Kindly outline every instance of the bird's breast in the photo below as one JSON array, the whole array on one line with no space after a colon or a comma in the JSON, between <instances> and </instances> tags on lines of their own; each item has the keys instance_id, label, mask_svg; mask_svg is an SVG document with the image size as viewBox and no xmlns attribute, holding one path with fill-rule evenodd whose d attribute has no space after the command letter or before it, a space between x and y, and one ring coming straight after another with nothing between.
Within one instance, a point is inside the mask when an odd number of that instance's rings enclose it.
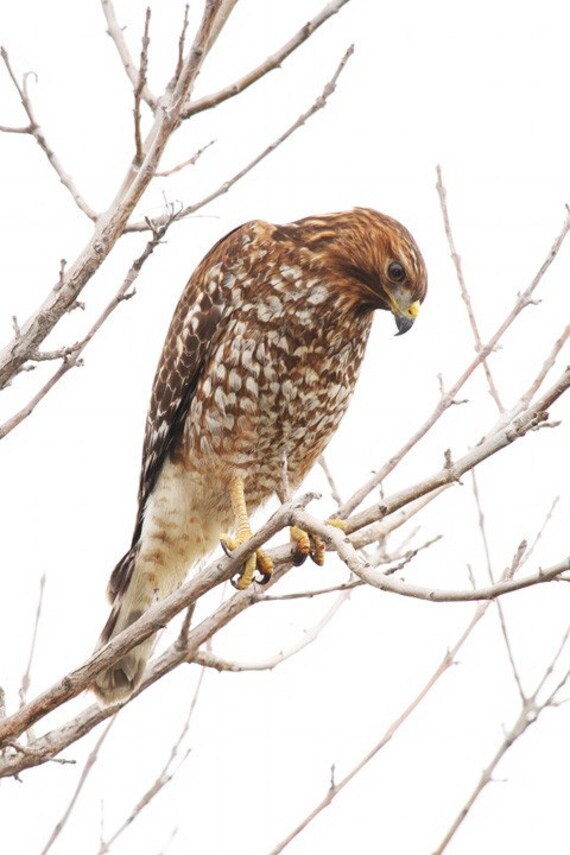
<instances>
[{"instance_id":1,"label":"bird's breast","mask_svg":"<svg viewBox=\"0 0 570 855\"><path fill-rule=\"evenodd\" d=\"M187 458L190 466L218 468L222 479L237 471L244 473L259 494L259 501L278 488L285 456L292 486L300 482L337 428L350 400L362 361L371 319L357 318L348 322L331 324L313 308L310 319L298 311L279 315L276 304L263 304L262 311L268 312L265 322L248 323L247 317L236 317L222 345L212 355L203 371L193 399L186 427ZM279 318L270 316L272 307Z\"/></svg>"}]
</instances>

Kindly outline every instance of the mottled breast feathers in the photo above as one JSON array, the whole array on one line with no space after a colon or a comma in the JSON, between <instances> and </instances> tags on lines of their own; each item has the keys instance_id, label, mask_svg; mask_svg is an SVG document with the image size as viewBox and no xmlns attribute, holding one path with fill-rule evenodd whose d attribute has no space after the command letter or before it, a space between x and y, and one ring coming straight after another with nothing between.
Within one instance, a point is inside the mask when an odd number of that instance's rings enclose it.
<instances>
[{"instance_id":1,"label":"mottled breast feathers","mask_svg":"<svg viewBox=\"0 0 570 855\"><path fill-rule=\"evenodd\" d=\"M424 299L426 287L426 276L423 260L409 232L397 221L369 209L356 209L350 212L307 218L278 227L261 221L251 221L235 229L218 241L195 270L181 296L168 331L155 377L146 425L139 491L139 509L133 544L139 537L145 506L168 454L173 452L184 428L196 388L209 355L216 350L228 329L234 311L263 298L264 306L271 306L272 278L277 270L281 279L294 267L297 278L292 277L291 288L299 288L299 267L304 281L326 281L350 314L354 309L367 312L379 308L407 312ZM403 267L403 280L397 283L390 280L389 265L395 261Z\"/></svg>"}]
</instances>

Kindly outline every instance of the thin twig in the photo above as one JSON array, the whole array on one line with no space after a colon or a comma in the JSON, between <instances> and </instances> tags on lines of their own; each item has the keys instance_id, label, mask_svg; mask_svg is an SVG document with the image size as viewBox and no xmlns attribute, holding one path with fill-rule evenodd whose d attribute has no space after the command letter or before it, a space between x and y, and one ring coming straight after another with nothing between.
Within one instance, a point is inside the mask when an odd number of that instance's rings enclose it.
<instances>
[{"instance_id":1,"label":"thin twig","mask_svg":"<svg viewBox=\"0 0 570 855\"><path fill-rule=\"evenodd\" d=\"M150 42L149 31L151 15L151 8L147 7L145 15L145 21L141 47L138 78L137 84L134 90L134 107L133 111L134 119L135 147L135 157L134 162L138 167L142 163L143 157L143 151L141 131L141 118L140 109L143 98L143 91L145 87L147 79L148 63L148 51Z\"/></svg>"},{"instance_id":2,"label":"thin twig","mask_svg":"<svg viewBox=\"0 0 570 855\"><path fill-rule=\"evenodd\" d=\"M353 779L380 751L392 738L404 722L411 716L441 677L453 664L459 651L475 627L484 615L490 603L482 603L477 608L473 617L454 646L445 653L440 663L420 690L404 710L391 724L380 739L340 781L331 783L324 797L306 817L275 847L271 850L270 855L278 855L316 818Z\"/></svg>"},{"instance_id":3,"label":"thin twig","mask_svg":"<svg viewBox=\"0 0 570 855\"><path fill-rule=\"evenodd\" d=\"M372 524L367 527L356 532L352 535L351 540L356 549L375 543L385 541L390 534L402 526L416 515L431 502L438 497L453 484L448 484L432 491L411 502L404 508L388 518Z\"/></svg>"},{"instance_id":4,"label":"thin twig","mask_svg":"<svg viewBox=\"0 0 570 855\"><path fill-rule=\"evenodd\" d=\"M454 401L458 392L485 358L492 352L504 334L525 307L531 304L531 297L557 255L570 229L570 215L567 211L563 225L547 255L528 287L518 296L512 309L486 344L479 352L443 398L439 400L434 410L424 423L400 449L397 453L384 464L339 510L339 516L345 520L365 498L370 492L378 487L417 443L423 438Z\"/></svg>"},{"instance_id":5,"label":"thin twig","mask_svg":"<svg viewBox=\"0 0 570 855\"><path fill-rule=\"evenodd\" d=\"M352 586L345 586L341 588L337 588L340 592L332 605L318 622L308 630L305 630L299 640L289 647L263 660L250 662L239 662L225 660L208 651L198 651L194 658L195 663L220 671L235 672L272 670L304 649L316 640L324 629L336 615L351 594Z\"/></svg>"},{"instance_id":6,"label":"thin twig","mask_svg":"<svg viewBox=\"0 0 570 855\"><path fill-rule=\"evenodd\" d=\"M188 26L188 21L189 5L186 3L184 10L184 15L182 28L178 43L178 54L177 63L174 76L174 80L178 80L183 66L183 61L185 44L186 34Z\"/></svg>"},{"instance_id":7,"label":"thin twig","mask_svg":"<svg viewBox=\"0 0 570 855\"><path fill-rule=\"evenodd\" d=\"M548 568L541 568L533 574L521 579L509 580L484 587L457 590L449 589L439 589L416 585L393 578L389 573L379 572L372 567L369 562L364 562L351 544L350 539L328 524L320 521L302 509L294 510L292 517L295 523L305 530L319 536L333 547L341 559L354 574L368 584L381 590L394 594L432 602L463 602L494 599L517 590L548 582L560 578L561 574L570 569L570 557L565 558Z\"/></svg>"},{"instance_id":8,"label":"thin twig","mask_svg":"<svg viewBox=\"0 0 570 855\"><path fill-rule=\"evenodd\" d=\"M445 232L449 245L451 257L454 264L462 298L466 308L475 343L477 354L481 351L484 346L480 335L469 292L467 288L462 268L461 258L457 251L452 231L447 202L447 192L443 183L441 166L436 167L437 175L437 181L436 185L443 217ZM481 363L486 375L489 391L495 402L500 414L504 411L487 359L483 359Z\"/></svg>"},{"instance_id":9,"label":"thin twig","mask_svg":"<svg viewBox=\"0 0 570 855\"><path fill-rule=\"evenodd\" d=\"M70 176L65 172L57 156L48 143L44 134L36 120L27 90L26 84L20 85L11 65L8 54L5 48L1 46L0 53L13 84L17 91L29 121L27 128L0 128L9 132L28 133L33 137L47 158L50 164L56 173L60 181L68 191L79 208L91 221L97 221L98 215L85 200L79 192Z\"/></svg>"},{"instance_id":10,"label":"thin twig","mask_svg":"<svg viewBox=\"0 0 570 855\"><path fill-rule=\"evenodd\" d=\"M331 497L338 507L341 505L342 501L334 479L331 472L324 455L320 455L318 462L322 469L328 482L331 493Z\"/></svg>"},{"instance_id":11,"label":"thin twig","mask_svg":"<svg viewBox=\"0 0 570 855\"><path fill-rule=\"evenodd\" d=\"M17 127L4 125L0 124L0 132L4 133L25 134L32 134L32 125L30 124L23 126Z\"/></svg>"},{"instance_id":12,"label":"thin twig","mask_svg":"<svg viewBox=\"0 0 570 855\"><path fill-rule=\"evenodd\" d=\"M284 594L263 594L258 597L260 602L283 602L291 600L303 599L307 599L332 593L336 593L346 591L351 591L366 584L361 580L357 578L344 583L323 588L295 592Z\"/></svg>"},{"instance_id":13,"label":"thin twig","mask_svg":"<svg viewBox=\"0 0 570 855\"><path fill-rule=\"evenodd\" d=\"M442 539L443 535L436 535L415 548L407 550L405 553L388 556L381 555L372 561L371 565L375 567L382 566L384 574L391 575L401 571L421 552L427 549ZM383 565L392 564L398 562L389 568Z\"/></svg>"},{"instance_id":14,"label":"thin twig","mask_svg":"<svg viewBox=\"0 0 570 855\"><path fill-rule=\"evenodd\" d=\"M30 360L34 362L51 361L62 359L66 359L79 349L80 349L82 345L81 341L76 343L50 351L36 351L30 354Z\"/></svg>"},{"instance_id":15,"label":"thin twig","mask_svg":"<svg viewBox=\"0 0 570 855\"><path fill-rule=\"evenodd\" d=\"M492 431L500 430L506 424L526 409L542 385L547 375L554 365L559 354L568 339L570 335L570 325L567 325L555 343L536 376L530 385L510 410L504 412L493 427Z\"/></svg>"},{"instance_id":16,"label":"thin twig","mask_svg":"<svg viewBox=\"0 0 570 855\"><path fill-rule=\"evenodd\" d=\"M22 763L21 768L25 768L31 765L35 765L33 762L29 763L28 759L33 761L34 755L33 747L26 747L19 743L18 742L9 740L2 744L7 748L12 749L15 754L18 755L26 761ZM46 758L49 762L60 765L76 765L77 760L73 759L56 757Z\"/></svg>"},{"instance_id":17,"label":"thin twig","mask_svg":"<svg viewBox=\"0 0 570 855\"><path fill-rule=\"evenodd\" d=\"M534 698L541 692L554 670L568 642L570 635L570 625L568 625L565 631L557 649L551 661L545 671L542 677L538 683L533 695ZM560 681L546 699L547 703L551 703L556 693L563 687ZM564 683L566 678L563 678Z\"/></svg>"},{"instance_id":18,"label":"thin twig","mask_svg":"<svg viewBox=\"0 0 570 855\"><path fill-rule=\"evenodd\" d=\"M566 393L570 387L570 367L568 367L551 387L529 408L509 425L496 433L492 433L455 462L446 458L443 468L437 473L419 483L373 505L346 520L345 531L349 533L369 525L406 505L411 501L447 484L459 483L462 476L480 463L525 434L538 429L548 421L548 412L553 403Z\"/></svg>"},{"instance_id":19,"label":"thin twig","mask_svg":"<svg viewBox=\"0 0 570 855\"><path fill-rule=\"evenodd\" d=\"M554 513L554 511L559 501L559 497L555 497L550 507L540 528L531 544L526 547L524 555L521 562L521 565L525 563L530 559L543 535L546 528L550 522Z\"/></svg>"},{"instance_id":20,"label":"thin twig","mask_svg":"<svg viewBox=\"0 0 570 855\"><path fill-rule=\"evenodd\" d=\"M21 685L19 692L20 704L20 709L25 706L30 685L31 679L31 671L38 631L39 624L41 616L46 579L45 573L41 575L40 582L38 600L35 617L29 656L25 673L23 675Z\"/></svg>"},{"instance_id":21,"label":"thin twig","mask_svg":"<svg viewBox=\"0 0 570 855\"><path fill-rule=\"evenodd\" d=\"M195 152L190 158L175 166L167 170L162 171L158 171L155 173L156 177L168 177L180 171L186 167L195 164L199 158L208 148L214 144L215 140L212 140Z\"/></svg>"},{"instance_id":22,"label":"thin twig","mask_svg":"<svg viewBox=\"0 0 570 855\"><path fill-rule=\"evenodd\" d=\"M487 572L490 583L494 584L495 580L493 571L484 515L477 483L475 470L471 470L472 487L478 515L478 524L484 550ZM518 668L516 664L512 647L507 628L504 612L500 600L496 600L496 604L501 630L513 676L518 689L521 702L525 702L526 698Z\"/></svg>"},{"instance_id":23,"label":"thin twig","mask_svg":"<svg viewBox=\"0 0 570 855\"><path fill-rule=\"evenodd\" d=\"M9 739L14 739L49 712L71 698L75 697L91 685L96 675L106 669L139 643L162 627L181 611L193 603L207 591L229 578L241 567L250 550L258 548L277 532L289 524L294 510L315 498L315 494L308 493L281 506L258 532L254 533L249 541L235 550L231 556L215 560L168 597L152 606L141 618L93 654L85 664L69 673L61 680L30 702L22 709L0 722L0 744ZM159 674L166 673L181 662L190 659L211 635L257 600L257 585L248 590L235 595L188 633L188 649L181 649L177 639L166 657L162 656L156 662L158 670L144 681L139 692L156 680ZM271 557L283 565L274 575L268 584L275 584L291 565L292 548L290 544L271 551ZM54 748L53 738L47 744ZM6 770L0 767L0 776Z\"/></svg>"},{"instance_id":24,"label":"thin twig","mask_svg":"<svg viewBox=\"0 0 570 855\"><path fill-rule=\"evenodd\" d=\"M178 591L154 606L140 619L94 655L84 666L69 673L60 682L28 704L26 708L0 722L0 745L4 744L70 698L75 696L90 684L97 673L110 665L171 619L176 614L223 579L229 578L243 563L247 549L241 546L232 557L214 562L197 576L184 584ZM67 723L37 739L26 750L25 755L5 757L0 760L0 777L15 775L23 769L45 763L116 711L134 700L151 685L182 663L192 661L201 647L218 631L244 610L260 601L255 585L251 589L235 594L200 624L189 632L187 649L181 650L177 641L163 654L151 662L141 685L131 698L122 704L102 709L94 704ZM470 596L471 590L464 599L493 596L528 585L543 582L570 568L570 562L567 558L557 566L543 570L530 579L499 582L493 589L481 590L478 595ZM247 547L255 549L291 520L291 505L274 515L265 528L254 535ZM291 566L291 548L287 546L270 552L276 568L268 584L270 588L279 581ZM288 559L286 565L278 565L287 555Z\"/></svg>"},{"instance_id":25,"label":"thin twig","mask_svg":"<svg viewBox=\"0 0 570 855\"><path fill-rule=\"evenodd\" d=\"M126 73L134 90L137 86L139 81L139 71L136 67L133 61L123 36L123 29L119 24L115 12L113 4L110 0L101 0L102 9L106 19L107 25L107 32L114 43ZM154 112L158 106L158 99L149 89L146 81L140 94L147 104Z\"/></svg>"},{"instance_id":26,"label":"thin twig","mask_svg":"<svg viewBox=\"0 0 570 855\"><path fill-rule=\"evenodd\" d=\"M178 833L178 828L176 825L171 831L164 845L161 850L157 855L166 855L166 854Z\"/></svg>"},{"instance_id":27,"label":"thin twig","mask_svg":"<svg viewBox=\"0 0 570 855\"><path fill-rule=\"evenodd\" d=\"M26 405L0 426L0 439L2 439L30 415L41 401L63 376L71 369L81 364L81 355L86 347L114 310L133 293L131 289L139 274L144 264L161 241L175 217L172 216L169 222L153 230L153 236L147 243L143 251L132 263L119 289L81 341L71 346L51 355L34 354L33 358L63 358L63 362L58 369L30 400Z\"/></svg>"},{"instance_id":28,"label":"thin twig","mask_svg":"<svg viewBox=\"0 0 570 855\"><path fill-rule=\"evenodd\" d=\"M13 739L53 709L78 694L91 684L95 676L153 633L208 590L233 573L242 563L246 554L259 547L286 525L297 524L307 531L318 534L335 549L346 565L358 576L376 587L394 593L435 601L469 601L495 598L511 591L546 582L557 577L570 568L570 559L565 559L524 579L504 581L488 587L475 590L438 590L409 584L377 571L362 561L347 537L335 527L322 523L301 509L311 499L309 495L281 507L261 530L255 534L248 543L235 551L232 558L213 563L200 574L190 580L176 592L150 608L146 614L102 648L83 666L68 674L65 679L31 702L23 709L0 723L0 740ZM148 678L152 681L192 655L216 631L242 610L256 601L255 585L254 590L241 592L222 605L211 618L207 619L189 633L190 650L187 654L176 645L153 665ZM471 451L463 463L469 468L522 436L570 384L569 368L514 428ZM76 731L68 729L58 740L51 739L47 745L39 739L36 752L16 764L10 757L0 765L0 775L13 774L28 765L43 762L63 747ZM291 561L291 549L283 547L271 552L276 568L281 560ZM416 489L400 494L394 502L394 510L421 494ZM421 483L423 489L435 488L446 482L433 478ZM445 478L456 478L456 472L445 468ZM277 581L283 573L278 569L270 583ZM90 715L88 719L91 725L102 719ZM82 728L88 725L78 723L75 727ZM147 685L145 680L140 691Z\"/></svg>"},{"instance_id":29,"label":"thin twig","mask_svg":"<svg viewBox=\"0 0 570 855\"><path fill-rule=\"evenodd\" d=\"M330 2L312 19L303 26L282 48L239 80L228 86L218 92L190 103L183 112L182 118L186 119L197 113L214 107L226 100L239 94L271 71L281 66L282 62L304 42L324 23L344 6L349 0L335 0L335 2Z\"/></svg>"},{"instance_id":30,"label":"thin twig","mask_svg":"<svg viewBox=\"0 0 570 855\"><path fill-rule=\"evenodd\" d=\"M570 669L565 672L553 690L543 702L537 702L537 694L544 684L545 679L551 675L568 640L570 631L570 626L565 632L561 643L531 697L521 697L521 706L517 717L506 733L501 743L490 762L483 771L477 784L457 815L438 847L434 851L434 855L442 855L461 825L467 817L475 802L485 788L493 779L494 773L498 765L508 751L513 745L526 731L530 725L534 724L545 709L556 705L558 693L566 684L570 676Z\"/></svg>"},{"instance_id":31,"label":"thin twig","mask_svg":"<svg viewBox=\"0 0 570 855\"><path fill-rule=\"evenodd\" d=\"M325 86L322 93L308 110L304 113L283 133L246 165L217 188L197 202L182 208L177 219L181 219L197 211L225 193L283 143L311 117L317 112L325 107L328 99L335 91L337 81L354 50L354 46L352 44L345 53L332 77ZM128 224L125 228L125 232L144 231L149 227L141 221ZM161 222L160 217L156 222Z\"/></svg>"},{"instance_id":32,"label":"thin twig","mask_svg":"<svg viewBox=\"0 0 570 855\"><path fill-rule=\"evenodd\" d=\"M178 756L182 743L188 732L193 714L196 707L199 695L202 687L206 669L202 666L185 721L178 736L171 749L168 759L154 782L139 800L125 819L106 840L102 840L97 855L105 855L116 841L168 783L170 783L189 755L191 748L186 751L177 766L173 768L174 763Z\"/></svg>"},{"instance_id":33,"label":"thin twig","mask_svg":"<svg viewBox=\"0 0 570 855\"><path fill-rule=\"evenodd\" d=\"M57 289L52 288L41 307L30 316L22 326L19 339L15 337L0 351L0 388L4 388L17 374L58 322L76 302L81 291L100 267L124 232L127 221L144 192L152 180L168 141L180 123L180 112L191 91L206 54L205 48L215 19L217 6L214 0L206 0L200 24L180 77L172 91L168 90L161 101L164 109L159 112L143 146L145 156L140 168L130 165L115 199L108 210L97 220L92 236L74 262L67 267ZM169 214L159 225L169 220Z\"/></svg>"},{"instance_id":34,"label":"thin twig","mask_svg":"<svg viewBox=\"0 0 570 855\"><path fill-rule=\"evenodd\" d=\"M65 826L74 808L83 787L88 777L90 772L97 760L100 749L110 730L115 720L114 716L102 732L93 749L90 753L84 765L76 787L69 803L61 818L56 824L45 846L42 850L41 855L45 855L51 848Z\"/></svg>"}]
</instances>

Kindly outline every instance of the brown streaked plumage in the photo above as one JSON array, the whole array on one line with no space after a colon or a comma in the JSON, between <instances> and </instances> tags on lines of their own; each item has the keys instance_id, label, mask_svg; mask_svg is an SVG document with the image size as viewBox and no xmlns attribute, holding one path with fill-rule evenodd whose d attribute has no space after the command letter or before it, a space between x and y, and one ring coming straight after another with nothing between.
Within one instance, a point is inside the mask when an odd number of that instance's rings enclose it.
<instances>
[{"instance_id":1,"label":"brown streaked plumage","mask_svg":"<svg viewBox=\"0 0 570 855\"><path fill-rule=\"evenodd\" d=\"M232 231L212 248L189 280L173 316L156 373L146 425L139 493L139 507L132 546L110 576L109 593L113 607L99 644L103 644L138 618L151 604L179 587L188 569L215 548L223 531L235 529L238 539L224 538L229 548L247 538L249 530L245 507L251 512L282 487L282 458L286 455L290 485L297 487L333 435L348 405L360 369L375 308L392 311L400 333L410 328L425 296L427 280L423 259L410 233L399 222L368 208L347 212L307 218L281 227L254 220ZM152 643L150 638L97 678L94 688L102 703L112 703L129 695L140 682ZM272 571L260 553L252 557L237 584L247 586L256 565L266 575ZM293 535L303 555L307 545L297 530Z\"/></svg>"}]
</instances>

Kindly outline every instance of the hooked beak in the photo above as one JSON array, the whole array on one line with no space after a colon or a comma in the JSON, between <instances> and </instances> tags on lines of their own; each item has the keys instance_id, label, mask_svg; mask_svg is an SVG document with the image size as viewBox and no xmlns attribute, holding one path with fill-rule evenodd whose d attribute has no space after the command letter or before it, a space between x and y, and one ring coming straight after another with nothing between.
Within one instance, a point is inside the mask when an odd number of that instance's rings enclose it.
<instances>
[{"instance_id":1,"label":"hooked beak","mask_svg":"<svg viewBox=\"0 0 570 855\"><path fill-rule=\"evenodd\" d=\"M410 305L403 311L398 311L394 312L394 315L398 331L396 335L401 335L409 331L413 325L418 314L420 305L419 300Z\"/></svg>"}]
</instances>

